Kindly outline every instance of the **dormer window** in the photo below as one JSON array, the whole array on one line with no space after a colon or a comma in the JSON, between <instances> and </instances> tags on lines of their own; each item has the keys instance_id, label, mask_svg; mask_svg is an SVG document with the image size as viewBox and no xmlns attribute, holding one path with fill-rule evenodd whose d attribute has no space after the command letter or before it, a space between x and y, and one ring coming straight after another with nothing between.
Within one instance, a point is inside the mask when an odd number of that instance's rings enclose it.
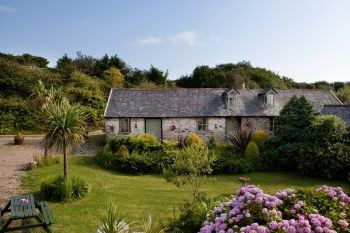
<instances>
[{"instance_id":1,"label":"dormer window","mask_svg":"<svg viewBox=\"0 0 350 233\"><path fill-rule=\"evenodd\" d=\"M269 89L265 89L263 90L258 94L260 99L263 101L265 107L271 108L275 106L275 95L278 95L278 93L275 89L271 88Z\"/></svg>"},{"instance_id":2,"label":"dormer window","mask_svg":"<svg viewBox=\"0 0 350 233\"><path fill-rule=\"evenodd\" d=\"M265 103L266 107L274 107L274 94L270 93L267 93L265 96Z\"/></svg>"},{"instance_id":3,"label":"dormer window","mask_svg":"<svg viewBox=\"0 0 350 233\"><path fill-rule=\"evenodd\" d=\"M225 91L222 96L227 109L231 109L235 107L236 103L236 96L238 93L237 91L233 89L228 89L230 90Z\"/></svg>"},{"instance_id":4,"label":"dormer window","mask_svg":"<svg viewBox=\"0 0 350 233\"><path fill-rule=\"evenodd\" d=\"M235 98L233 96L229 96L228 99L228 106L230 107L234 107L235 105Z\"/></svg>"}]
</instances>

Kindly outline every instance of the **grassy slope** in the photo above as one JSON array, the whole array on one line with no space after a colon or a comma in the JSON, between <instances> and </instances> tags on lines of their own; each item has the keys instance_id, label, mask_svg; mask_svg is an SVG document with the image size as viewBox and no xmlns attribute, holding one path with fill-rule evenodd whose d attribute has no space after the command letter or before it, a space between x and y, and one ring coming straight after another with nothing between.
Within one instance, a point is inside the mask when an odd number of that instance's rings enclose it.
<instances>
[{"instance_id":1,"label":"grassy slope","mask_svg":"<svg viewBox=\"0 0 350 233\"><path fill-rule=\"evenodd\" d=\"M142 219L147 213L151 213L155 217L165 219L173 217L174 205L181 203L184 198L189 196L184 191L167 182L160 176L147 175L141 176L130 176L104 170L94 165L92 159L87 157L75 157L70 159L70 176L79 175L89 182L91 189L87 197L82 200L64 204L56 203L50 203L56 223L53 227L55 232L76 233L84 232L85 233L96 232L91 216L95 216L99 211L104 210L104 205L110 200L115 202L123 212L125 212L131 221L137 221ZM347 183L326 181L319 179L307 178L288 173L253 173L248 175L251 179L252 183L259 185L267 192L272 193L279 189L289 187L317 187L323 184L334 185L340 185L349 191L350 187ZM240 184L237 179L239 175L224 175L215 177L214 181L208 181L205 186L205 190L209 195L230 194L240 186ZM24 179L23 189L33 192L37 190L41 181L50 177L55 176L62 173L62 164L52 166L37 169L29 173Z\"/></svg>"}]
</instances>

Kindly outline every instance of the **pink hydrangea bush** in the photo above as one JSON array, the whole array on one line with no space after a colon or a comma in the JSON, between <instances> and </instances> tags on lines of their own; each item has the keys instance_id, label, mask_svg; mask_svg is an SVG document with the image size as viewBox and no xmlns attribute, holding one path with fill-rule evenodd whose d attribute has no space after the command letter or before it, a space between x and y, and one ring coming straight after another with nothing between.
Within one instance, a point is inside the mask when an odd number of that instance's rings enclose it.
<instances>
[{"instance_id":1,"label":"pink hydrangea bush","mask_svg":"<svg viewBox=\"0 0 350 233\"><path fill-rule=\"evenodd\" d=\"M239 189L234 197L229 201L222 203L207 214L207 218L200 229L200 233L232 233L236 232L249 233L280 233L284 232L291 233L321 233L350 232L349 224L350 220L350 197L339 187L333 187L323 186L315 190L298 190L288 189L279 191L274 195L265 194L262 189L253 185L249 185Z\"/></svg>"}]
</instances>

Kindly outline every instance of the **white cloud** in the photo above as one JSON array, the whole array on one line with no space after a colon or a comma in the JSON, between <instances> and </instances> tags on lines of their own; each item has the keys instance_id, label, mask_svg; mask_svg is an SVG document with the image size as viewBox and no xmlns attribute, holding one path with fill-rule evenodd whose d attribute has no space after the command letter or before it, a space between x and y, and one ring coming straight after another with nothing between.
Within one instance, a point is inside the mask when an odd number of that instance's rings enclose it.
<instances>
[{"instance_id":1,"label":"white cloud","mask_svg":"<svg viewBox=\"0 0 350 233\"><path fill-rule=\"evenodd\" d=\"M160 37L151 36L147 37L141 38L137 40L137 44L141 45L145 45L158 44L162 43L163 39Z\"/></svg>"},{"instance_id":2,"label":"white cloud","mask_svg":"<svg viewBox=\"0 0 350 233\"><path fill-rule=\"evenodd\" d=\"M197 33L194 31L183 31L169 36L168 39L172 42L176 44L184 44L192 46L194 46L197 38Z\"/></svg>"},{"instance_id":3,"label":"white cloud","mask_svg":"<svg viewBox=\"0 0 350 233\"><path fill-rule=\"evenodd\" d=\"M0 12L11 13L13 13L17 11L15 8L9 6L1 5L0 6Z\"/></svg>"}]
</instances>

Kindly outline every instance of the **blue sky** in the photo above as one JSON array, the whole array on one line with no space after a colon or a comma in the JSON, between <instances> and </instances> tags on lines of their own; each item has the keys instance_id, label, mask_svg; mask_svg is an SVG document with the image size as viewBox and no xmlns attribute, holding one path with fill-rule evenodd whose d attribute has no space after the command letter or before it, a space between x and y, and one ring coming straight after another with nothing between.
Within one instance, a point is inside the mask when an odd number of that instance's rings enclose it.
<instances>
[{"instance_id":1,"label":"blue sky","mask_svg":"<svg viewBox=\"0 0 350 233\"><path fill-rule=\"evenodd\" d=\"M265 67L278 73L292 78L297 81L312 82L317 80L338 81L350 81L350 1L346 0L265 0L126 0L122 1L102 0L63 0L59 1L47 0L0 0L0 51L15 54L29 53L44 56L50 60L50 66L54 66L58 58L65 53L74 57L77 51L97 56L117 54L129 64L141 68L149 68L150 64L168 71L171 79L177 78L181 75L188 74L198 65L214 65L222 63L249 60L254 66Z\"/></svg>"}]
</instances>

